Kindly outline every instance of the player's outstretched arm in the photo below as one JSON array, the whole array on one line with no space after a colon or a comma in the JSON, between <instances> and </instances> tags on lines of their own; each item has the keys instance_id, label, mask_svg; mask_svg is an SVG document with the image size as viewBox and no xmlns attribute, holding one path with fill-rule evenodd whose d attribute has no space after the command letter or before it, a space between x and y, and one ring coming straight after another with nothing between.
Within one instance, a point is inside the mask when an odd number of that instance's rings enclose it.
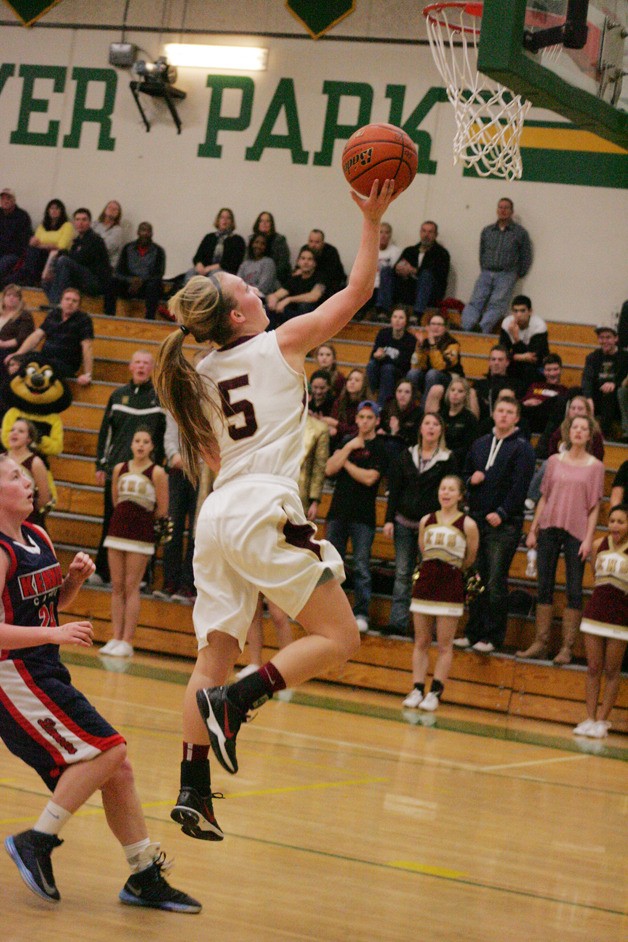
<instances>
[{"instance_id":1,"label":"player's outstretched arm","mask_svg":"<svg viewBox=\"0 0 628 942\"><path fill-rule=\"evenodd\" d=\"M278 342L283 355L294 368L301 369L303 359L308 351L336 334L372 295L377 267L379 244L379 225L384 214L394 197L394 182L386 179L380 190L376 180L367 199L363 198L351 191L351 196L363 215L362 235L358 252L346 287L335 294L312 312L292 319L279 327L276 332Z\"/></svg>"}]
</instances>

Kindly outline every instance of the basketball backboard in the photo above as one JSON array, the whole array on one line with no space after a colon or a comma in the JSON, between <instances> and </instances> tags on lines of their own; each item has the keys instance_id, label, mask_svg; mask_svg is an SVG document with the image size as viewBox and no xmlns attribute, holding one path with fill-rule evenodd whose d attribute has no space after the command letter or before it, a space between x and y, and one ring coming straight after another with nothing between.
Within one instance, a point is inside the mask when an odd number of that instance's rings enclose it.
<instances>
[{"instance_id":1,"label":"basketball backboard","mask_svg":"<svg viewBox=\"0 0 628 942\"><path fill-rule=\"evenodd\" d=\"M478 69L539 107L547 108L566 117L579 126L628 149L628 78L623 79L628 63L628 0L484 0L478 54Z\"/></svg>"}]
</instances>

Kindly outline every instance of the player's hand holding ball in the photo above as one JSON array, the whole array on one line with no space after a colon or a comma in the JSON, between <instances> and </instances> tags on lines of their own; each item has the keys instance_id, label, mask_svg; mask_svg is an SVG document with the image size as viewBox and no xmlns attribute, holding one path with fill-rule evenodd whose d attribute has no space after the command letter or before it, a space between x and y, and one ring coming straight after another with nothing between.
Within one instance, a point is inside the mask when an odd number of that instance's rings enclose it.
<instances>
[{"instance_id":1,"label":"player's hand holding ball","mask_svg":"<svg viewBox=\"0 0 628 942\"><path fill-rule=\"evenodd\" d=\"M418 166L418 152L416 146L406 132L392 124L381 123L367 125L355 131L345 144L342 156L342 168L346 179L354 191L367 198L370 196L374 181L380 181L380 191L384 181L390 180L394 181L394 192L396 196L409 187L415 177Z\"/></svg>"}]
</instances>

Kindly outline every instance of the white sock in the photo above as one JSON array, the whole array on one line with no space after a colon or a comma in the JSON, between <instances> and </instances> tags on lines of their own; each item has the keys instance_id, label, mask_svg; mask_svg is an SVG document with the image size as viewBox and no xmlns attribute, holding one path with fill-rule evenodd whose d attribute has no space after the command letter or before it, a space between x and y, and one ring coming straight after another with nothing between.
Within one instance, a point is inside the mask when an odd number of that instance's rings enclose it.
<instances>
[{"instance_id":1,"label":"white sock","mask_svg":"<svg viewBox=\"0 0 628 942\"><path fill-rule=\"evenodd\" d=\"M37 831L51 835L58 835L61 829L72 816L72 812L70 812L50 800L45 807L33 829Z\"/></svg>"},{"instance_id":2,"label":"white sock","mask_svg":"<svg viewBox=\"0 0 628 942\"><path fill-rule=\"evenodd\" d=\"M132 872L135 873L143 871L152 865L160 847L159 843L151 843L150 838L147 838L129 845L123 845L123 849Z\"/></svg>"}]
</instances>

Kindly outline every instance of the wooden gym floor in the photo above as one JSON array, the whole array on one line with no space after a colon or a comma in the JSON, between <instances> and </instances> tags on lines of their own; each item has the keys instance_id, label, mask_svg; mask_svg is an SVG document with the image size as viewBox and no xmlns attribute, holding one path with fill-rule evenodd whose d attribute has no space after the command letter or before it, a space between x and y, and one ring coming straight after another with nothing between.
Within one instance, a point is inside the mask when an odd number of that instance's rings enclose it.
<instances>
[{"instance_id":1,"label":"wooden gym floor","mask_svg":"<svg viewBox=\"0 0 628 942\"><path fill-rule=\"evenodd\" d=\"M129 663L88 654L65 654L76 684L126 736L151 834L176 861L170 882L200 899L205 907L199 916L177 915L123 906L116 899L127 873L123 855L107 829L97 796L64 829L65 844L52 857L62 902L55 906L39 900L25 887L8 855L0 853L3 942L23 942L40 937L97 942L101 939L202 942L411 942L416 939L446 942L572 942L612 942L628 936L626 850L628 803L628 745L625 737L611 734L605 742L575 742L568 727L443 705L436 716L401 710L400 697L315 683L267 704L239 735L240 772L235 778L215 769L213 787L225 793L214 809L226 835L223 843L198 842L183 836L168 816L177 793L180 753L180 706L191 662L154 656L137 656ZM37 818L47 793L38 777L2 748L0 752L0 837L23 830Z\"/></svg>"}]
</instances>

